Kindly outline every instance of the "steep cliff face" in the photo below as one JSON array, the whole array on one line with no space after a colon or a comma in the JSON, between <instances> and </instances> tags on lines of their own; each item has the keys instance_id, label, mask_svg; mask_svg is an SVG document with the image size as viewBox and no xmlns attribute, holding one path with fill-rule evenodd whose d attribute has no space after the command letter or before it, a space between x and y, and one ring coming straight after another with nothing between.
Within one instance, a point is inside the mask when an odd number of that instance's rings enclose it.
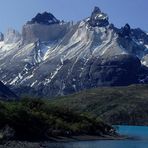
<instances>
[{"instance_id":1,"label":"steep cliff face","mask_svg":"<svg viewBox=\"0 0 148 148\"><path fill-rule=\"evenodd\" d=\"M23 42L26 43L30 43L38 41L51 42L49 41L53 42L56 41L60 39L69 31L70 23L68 23L60 22L57 18L56 20L55 16L50 13L45 12L41 14L40 13L35 16L32 20L27 22L23 27L22 32Z\"/></svg>"},{"instance_id":2,"label":"steep cliff face","mask_svg":"<svg viewBox=\"0 0 148 148\"><path fill-rule=\"evenodd\" d=\"M103 86L127 85L135 83L147 83L148 70L147 66L148 62L148 35L140 29L133 29L127 24L120 29L109 23L109 17L98 8L96 6L90 17L87 18L74 24L70 22L67 23L59 20L49 13L45 13L38 15L25 25L24 24L21 38L14 30L6 39L4 36L4 41L0 41L0 78L5 84L10 85L13 90L20 94L24 93L39 96L51 96L68 94L88 88ZM14 36L13 40L10 36ZM5 42L6 40L10 42Z\"/></svg>"},{"instance_id":3,"label":"steep cliff face","mask_svg":"<svg viewBox=\"0 0 148 148\"><path fill-rule=\"evenodd\" d=\"M47 25L45 24L39 24L36 23L32 24L27 24L23 26L22 37L23 37L23 41L26 45L26 43L30 43L35 42L39 40L40 41L48 42L52 41L53 42L62 38L69 30L69 24L60 24L62 25L56 24Z\"/></svg>"}]
</instances>

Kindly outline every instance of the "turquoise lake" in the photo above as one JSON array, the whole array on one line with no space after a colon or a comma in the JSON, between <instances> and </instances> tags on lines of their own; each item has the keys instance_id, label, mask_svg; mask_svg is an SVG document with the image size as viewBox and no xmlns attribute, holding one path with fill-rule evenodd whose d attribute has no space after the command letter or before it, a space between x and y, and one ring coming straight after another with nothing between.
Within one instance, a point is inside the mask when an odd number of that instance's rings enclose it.
<instances>
[{"instance_id":1,"label":"turquoise lake","mask_svg":"<svg viewBox=\"0 0 148 148\"><path fill-rule=\"evenodd\" d=\"M144 126L118 126L118 131L121 135L122 134L134 137L134 140L107 140L89 141L73 142L63 143L51 143L47 146L50 148L148 148L148 127Z\"/></svg>"}]
</instances>

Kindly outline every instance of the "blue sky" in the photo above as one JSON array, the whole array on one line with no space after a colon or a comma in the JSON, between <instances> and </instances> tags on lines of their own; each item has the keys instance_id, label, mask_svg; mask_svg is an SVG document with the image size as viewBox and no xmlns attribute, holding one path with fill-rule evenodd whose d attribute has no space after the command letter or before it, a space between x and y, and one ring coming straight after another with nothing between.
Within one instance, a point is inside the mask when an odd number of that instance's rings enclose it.
<instances>
[{"instance_id":1,"label":"blue sky","mask_svg":"<svg viewBox=\"0 0 148 148\"><path fill-rule=\"evenodd\" d=\"M18 30L21 30L23 24L24 24L33 17L39 12L47 11L52 13L59 19L69 21L73 20L76 21L85 18L90 15L92 10L94 6L98 6L102 9L101 10L105 12L109 15L110 21L112 23L119 27L124 25L124 24L128 22L132 27L139 27L145 30L146 31L148 31L148 0L1 0L0 3L0 30L1 32L5 32L7 28L14 28Z\"/></svg>"}]
</instances>

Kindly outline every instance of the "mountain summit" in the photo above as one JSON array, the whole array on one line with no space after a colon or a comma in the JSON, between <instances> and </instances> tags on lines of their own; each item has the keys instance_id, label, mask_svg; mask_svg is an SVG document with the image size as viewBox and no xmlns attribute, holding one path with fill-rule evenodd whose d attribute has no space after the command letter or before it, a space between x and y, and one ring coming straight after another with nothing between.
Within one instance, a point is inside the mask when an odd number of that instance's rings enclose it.
<instances>
[{"instance_id":1,"label":"mountain summit","mask_svg":"<svg viewBox=\"0 0 148 148\"><path fill-rule=\"evenodd\" d=\"M114 25L109 23L109 19L107 15L101 11L98 7L95 7L93 11L89 17L74 24L71 22L62 22L57 20L52 14L45 12L41 14L37 14L32 20L31 22L27 23L23 26L22 33L18 35L17 31L8 31L0 41L0 79L6 84L10 86L14 92L21 95L28 94L38 96L53 96L70 94L82 90L102 86L123 86L138 83L148 83L148 34L139 28L134 29L128 24L121 28L118 28Z\"/></svg>"},{"instance_id":2,"label":"mountain summit","mask_svg":"<svg viewBox=\"0 0 148 148\"><path fill-rule=\"evenodd\" d=\"M101 11L99 7L95 7L92 13L90 18L89 23L92 27L97 27L95 26L101 27L109 25L108 19L109 19L107 15L108 14L106 14L102 12Z\"/></svg>"},{"instance_id":3,"label":"mountain summit","mask_svg":"<svg viewBox=\"0 0 148 148\"><path fill-rule=\"evenodd\" d=\"M46 12L43 13L39 13L33 18L32 19L32 20L28 22L28 24L32 24L36 23L48 25L55 24L57 24L61 22L55 18L53 14Z\"/></svg>"}]
</instances>

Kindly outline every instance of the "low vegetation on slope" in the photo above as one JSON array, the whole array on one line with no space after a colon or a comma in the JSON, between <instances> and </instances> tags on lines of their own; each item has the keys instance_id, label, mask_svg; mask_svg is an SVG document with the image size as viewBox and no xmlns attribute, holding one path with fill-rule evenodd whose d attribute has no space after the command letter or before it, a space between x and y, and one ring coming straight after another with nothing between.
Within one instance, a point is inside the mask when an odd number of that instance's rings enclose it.
<instances>
[{"instance_id":1,"label":"low vegetation on slope","mask_svg":"<svg viewBox=\"0 0 148 148\"><path fill-rule=\"evenodd\" d=\"M104 87L88 90L74 94L69 96L59 97L51 101L52 104L56 106L61 106L61 105L81 113L82 112L87 112L95 115L100 117L105 121L108 123L112 124L143 125L148 125L148 85L130 85L132 86L124 87Z\"/></svg>"},{"instance_id":2,"label":"low vegetation on slope","mask_svg":"<svg viewBox=\"0 0 148 148\"><path fill-rule=\"evenodd\" d=\"M50 104L49 101L42 100L36 99L25 99L18 102L0 102L0 139L6 139L8 138L26 140L49 139L53 137L57 137L61 136L66 137L81 135L95 135L99 136L106 135L110 135L115 134L114 129L110 126L101 121L100 119L89 115L84 113L79 114L73 111L65 106L62 105L55 108L55 106Z\"/></svg>"}]
</instances>

